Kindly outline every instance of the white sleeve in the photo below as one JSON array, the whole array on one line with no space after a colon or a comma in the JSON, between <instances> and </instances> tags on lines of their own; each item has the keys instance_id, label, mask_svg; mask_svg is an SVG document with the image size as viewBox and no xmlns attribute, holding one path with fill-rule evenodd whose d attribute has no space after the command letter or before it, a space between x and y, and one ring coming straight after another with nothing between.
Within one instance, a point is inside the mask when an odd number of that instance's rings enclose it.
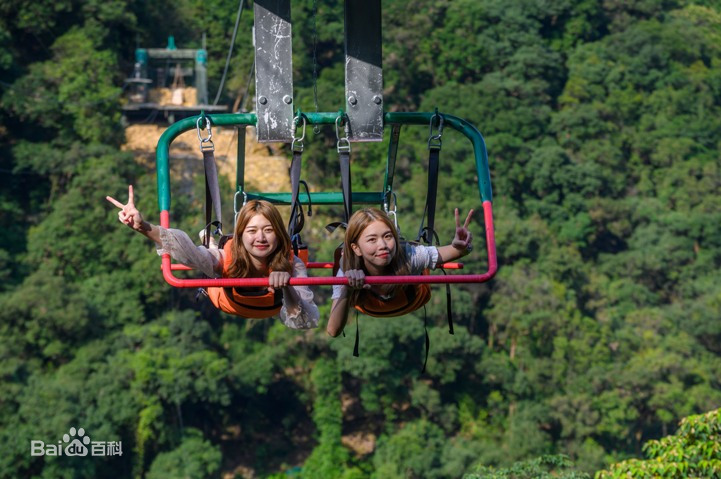
<instances>
[{"instance_id":1,"label":"white sleeve","mask_svg":"<svg viewBox=\"0 0 721 479\"><path fill-rule=\"evenodd\" d=\"M176 229L167 229L159 226L161 243L156 245L158 256L167 253L176 261L200 271L208 277L216 277L215 266L220 260L220 253L217 247L213 248L209 248L195 245L188 235L183 231Z\"/></svg>"},{"instance_id":2,"label":"white sleeve","mask_svg":"<svg viewBox=\"0 0 721 479\"><path fill-rule=\"evenodd\" d=\"M335 300L344 298L348 297L348 288L344 285L333 285L332 289L332 293L331 300ZM339 267L336 277L344 277L343 269Z\"/></svg>"},{"instance_id":3,"label":"white sleeve","mask_svg":"<svg viewBox=\"0 0 721 479\"><path fill-rule=\"evenodd\" d=\"M284 300L280 313L280 318L284 325L293 329L309 329L318 327L319 317L319 311L314 302L314 295L308 286L292 286L298 294L300 301L296 307L290 310L286 307ZM298 258L294 258L292 277L307 277L307 270L303 262Z\"/></svg>"},{"instance_id":4,"label":"white sleeve","mask_svg":"<svg viewBox=\"0 0 721 479\"><path fill-rule=\"evenodd\" d=\"M409 262L410 270L410 274L414 275L421 274L426 268L435 269L437 264L439 255L438 250L435 246L413 245L407 242L406 247L406 254Z\"/></svg>"}]
</instances>

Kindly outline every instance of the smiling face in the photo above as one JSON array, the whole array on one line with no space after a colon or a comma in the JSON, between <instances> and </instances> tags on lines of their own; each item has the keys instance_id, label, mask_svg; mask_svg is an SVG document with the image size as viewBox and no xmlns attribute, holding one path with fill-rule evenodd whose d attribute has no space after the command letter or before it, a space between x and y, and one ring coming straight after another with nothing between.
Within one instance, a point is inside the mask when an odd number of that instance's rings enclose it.
<instances>
[{"instance_id":1,"label":"smiling face","mask_svg":"<svg viewBox=\"0 0 721 479\"><path fill-rule=\"evenodd\" d=\"M379 275L384 272L386 268L391 262L395 254L397 246L393 232L390 226L384 222L379 220L375 220L366 226L358 237L357 242L351 243L351 247L355 255L362 258L369 273Z\"/></svg>"},{"instance_id":2,"label":"smiling face","mask_svg":"<svg viewBox=\"0 0 721 479\"><path fill-rule=\"evenodd\" d=\"M278 244L278 239L274 228L270 221L264 216L260 214L256 214L247 223L242 233L242 240L243 246L250 256L256 266L261 265L266 266L268 257L276 250Z\"/></svg>"}]
</instances>

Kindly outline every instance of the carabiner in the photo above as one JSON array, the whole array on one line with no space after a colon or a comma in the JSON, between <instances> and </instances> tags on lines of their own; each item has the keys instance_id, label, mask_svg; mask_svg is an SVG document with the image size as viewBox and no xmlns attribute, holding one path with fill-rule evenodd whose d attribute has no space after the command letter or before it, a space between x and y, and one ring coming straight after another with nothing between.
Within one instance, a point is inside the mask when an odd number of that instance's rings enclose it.
<instances>
[{"instance_id":1,"label":"carabiner","mask_svg":"<svg viewBox=\"0 0 721 479\"><path fill-rule=\"evenodd\" d=\"M303 142L306 132L306 119L304 115L299 115L294 118L291 132L292 134L292 142L291 147L292 151L296 152L303 152L304 147ZM303 123L302 134L300 138L296 138L297 125L301 118Z\"/></svg>"},{"instance_id":2,"label":"carabiner","mask_svg":"<svg viewBox=\"0 0 721 479\"><path fill-rule=\"evenodd\" d=\"M351 147L349 139L348 140L349 130L347 121L344 126L345 136L341 138L339 132L339 124L343 119L343 115L339 114L335 121L335 129L337 141L337 150L339 153L346 152L350 153Z\"/></svg>"},{"instance_id":3,"label":"carabiner","mask_svg":"<svg viewBox=\"0 0 721 479\"><path fill-rule=\"evenodd\" d=\"M430 121L429 130L428 149L435 148L440 149L442 144L442 135L444 124L444 116L436 111L431 117ZM437 134L433 134L434 125L434 121L437 116L439 120L438 129Z\"/></svg>"},{"instance_id":4,"label":"carabiner","mask_svg":"<svg viewBox=\"0 0 721 479\"><path fill-rule=\"evenodd\" d=\"M208 132L208 136L204 138L201 133L201 123L203 119L203 116L199 116L196 122L196 126L198 138L200 142L200 151L210 150L214 150L214 145L212 141L212 133L211 124L209 118L205 117L206 124L205 127Z\"/></svg>"},{"instance_id":5,"label":"carabiner","mask_svg":"<svg viewBox=\"0 0 721 479\"><path fill-rule=\"evenodd\" d=\"M400 232L398 225L397 214L397 197L395 192L387 191L387 196L384 200L383 207L386 214L393 219L394 224L396 231ZM392 204L393 208L391 209L387 199L389 195L393 199Z\"/></svg>"}]
</instances>

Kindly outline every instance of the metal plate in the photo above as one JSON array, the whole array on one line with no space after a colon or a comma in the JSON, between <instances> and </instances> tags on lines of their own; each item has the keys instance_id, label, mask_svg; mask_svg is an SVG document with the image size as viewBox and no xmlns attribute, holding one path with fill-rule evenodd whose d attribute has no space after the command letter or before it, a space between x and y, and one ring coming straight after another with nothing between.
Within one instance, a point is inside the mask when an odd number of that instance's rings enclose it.
<instances>
[{"instance_id":1,"label":"metal plate","mask_svg":"<svg viewBox=\"0 0 721 479\"><path fill-rule=\"evenodd\" d=\"M350 142L383 141L383 94L381 16L381 0L345 0L345 48L346 52L345 85L345 103L350 125Z\"/></svg>"},{"instance_id":2,"label":"metal plate","mask_svg":"<svg viewBox=\"0 0 721 479\"><path fill-rule=\"evenodd\" d=\"M292 43L290 9L290 0L257 0L254 4L255 25L254 30L255 39L257 135L260 142L291 142L292 138L291 129L293 117Z\"/></svg>"}]
</instances>

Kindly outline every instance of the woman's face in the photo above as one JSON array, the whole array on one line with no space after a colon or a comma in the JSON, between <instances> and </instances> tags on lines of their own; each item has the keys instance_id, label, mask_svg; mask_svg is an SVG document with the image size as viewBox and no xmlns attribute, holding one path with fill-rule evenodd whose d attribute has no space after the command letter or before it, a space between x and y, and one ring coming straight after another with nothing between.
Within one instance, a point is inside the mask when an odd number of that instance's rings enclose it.
<instances>
[{"instance_id":1,"label":"woman's face","mask_svg":"<svg viewBox=\"0 0 721 479\"><path fill-rule=\"evenodd\" d=\"M387 224L379 220L375 220L364 229L359 236L357 242L350 244L355 254L363 258L366 268L371 272L380 272L390 264L396 252L396 242L391 229Z\"/></svg>"},{"instance_id":2,"label":"woman's face","mask_svg":"<svg viewBox=\"0 0 721 479\"><path fill-rule=\"evenodd\" d=\"M277 249L278 241L275 230L268 219L264 216L260 214L256 214L248 222L242 234L242 242L244 247L251 257L266 265L268 257Z\"/></svg>"}]
</instances>

